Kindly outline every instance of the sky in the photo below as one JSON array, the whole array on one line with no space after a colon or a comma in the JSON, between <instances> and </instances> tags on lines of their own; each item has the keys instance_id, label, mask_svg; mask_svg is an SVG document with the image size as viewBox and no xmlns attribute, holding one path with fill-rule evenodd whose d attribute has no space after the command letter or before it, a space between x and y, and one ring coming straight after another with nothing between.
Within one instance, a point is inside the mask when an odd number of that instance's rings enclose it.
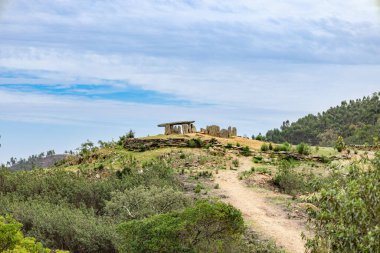
<instances>
[{"instance_id":1,"label":"sky","mask_svg":"<svg viewBox=\"0 0 380 253\"><path fill-rule=\"evenodd\" d=\"M59 153L75 148L88 139L94 141L116 139L132 128L138 136L153 135L164 132L156 125L168 121L195 120L198 128L217 123L221 127L236 126L240 135L253 135L280 126L284 120L294 120L307 114L322 111L339 104L342 100L359 98L380 91L380 0L374 0L233 0L54 0L0 0L0 152L0 164L12 157L23 157L52 149Z\"/></svg>"}]
</instances>

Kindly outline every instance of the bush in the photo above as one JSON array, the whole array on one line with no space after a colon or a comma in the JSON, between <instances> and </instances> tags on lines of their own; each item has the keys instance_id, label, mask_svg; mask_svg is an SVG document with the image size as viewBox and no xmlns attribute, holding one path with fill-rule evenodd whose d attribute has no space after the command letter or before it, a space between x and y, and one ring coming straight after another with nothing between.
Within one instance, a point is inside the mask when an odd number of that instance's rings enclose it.
<instances>
[{"instance_id":1,"label":"bush","mask_svg":"<svg viewBox=\"0 0 380 253\"><path fill-rule=\"evenodd\" d=\"M303 194L313 192L320 189L322 182L320 178L317 178L312 172L306 173L296 172L294 168L295 166L293 163L286 160L282 160L279 167L277 172L273 180L274 185L278 186L281 190L288 194L295 195L299 194Z\"/></svg>"},{"instance_id":2,"label":"bush","mask_svg":"<svg viewBox=\"0 0 380 253\"><path fill-rule=\"evenodd\" d=\"M106 214L114 218L114 219L126 221L128 220L145 218L153 215L160 214L180 209L190 205L191 199L183 193L173 189L174 188L166 187L161 188L154 186L148 188L141 186L132 189L128 189L123 192L114 192L110 201L107 201L106 206Z\"/></svg>"},{"instance_id":3,"label":"bush","mask_svg":"<svg viewBox=\"0 0 380 253\"><path fill-rule=\"evenodd\" d=\"M232 165L233 163L234 167L238 168L236 167L239 167L239 160L238 159L234 159L232 162Z\"/></svg>"},{"instance_id":4,"label":"bush","mask_svg":"<svg viewBox=\"0 0 380 253\"><path fill-rule=\"evenodd\" d=\"M271 170L270 170L266 167L259 167L253 170L256 171L254 172L261 174L266 174L270 175L272 174Z\"/></svg>"},{"instance_id":5,"label":"bush","mask_svg":"<svg viewBox=\"0 0 380 253\"><path fill-rule=\"evenodd\" d=\"M0 216L0 252L15 253L23 253L21 252L30 253L49 253L52 251L48 248L44 248L42 244L38 242L32 237L24 237L24 236L21 230L22 224L18 222L10 216L4 216L6 217ZM57 250L53 252L60 253L69 253L65 251Z\"/></svg>"},{"instance_id":6,"label":"bush","mask_svg":"<svg viewBox=\"0 0 380 253\"><path fill-rule=\"evenodd\" d=\"M324 163L331 163L331 159L324 155L322 155L320 159L321 162Z\"/></svg>"},{"instance_id":7,"label":"bush","mask_svg":"<svg viewBox=\"0 0 380 253\"><path fill-rule=\"evenodd\" d=\"M339 136L337 140L336 139L335 148L336 148L338 152L342 152L345 148L346 146L344 140L342 136Z\"/></svg>"},{"instance_id":8,"label":"bush","mask_svg":"<svg viewBox=\"0 0 380 253\"><path fill-rule=\"evenodd\" d=\"M129 130L129 132L128 133L124 135L119 138L118 145L125 145L123 144L127 141L126 140L135 138L135 132L133 130Z\"/></svg>"},{"instance_id":9,"label":"bush","mask_svg":"<svg viewBox=\"0 0 380 253\"><path fill-rule=\"evenodd\" d=\"M250 148L247 146L246 146L242 148L241 153L243 156L250 156L251 154Z\"/></svg>"},{"instance_id":10,"label":"bush","mask_svg":"<svg viewBox=\"0 0 380 253\"><path fill-rule=\"evenodd\" d=\"M132 160L125 164L125 168L121 171L102 179L97 179L89 172L84 172L80 174L66 171L62 169L23 171L12 172L7 169L0 169L0 193L6 194L13 193L21 199L35 198L37 197L42 198L51 203L58 204L63 201L70 204L78 208L84 206L88 208L93 208L98 215L104 213L105 202L111 199L111 193L117 191L123 191L140 185L148 187L157 186L164 186L179 187L178 179L175 177L174 172L165 162L158 160L151 161L142 165L142 173L137 170L137 164Z\"/></svg>"},{"instance_id":11,"label":"bush","mask_svg":"<svg viewBox=\"0 0 380 253\"><path fill-rule=\"evenodd\" d=\"M284 142L284 143L280 145L280 151L284 151L287 152L291 151L292 145L287 142Z\"/></svg>"},{"instance_id":12,"label":"bush","mask_svg":"<svg viewBox=\"0 0 380 253\"><path fill-rule=\"evenodd\" d=\"M296 148L297 148L297 152L302 155L309 155L311 153L311 149L310 146L304 143L299 143L301 144L298 144Z\"/></svg>"},{"instance_id":13,"label":"bush","mask_svg":"<svg viewBox=\"0 0 380 253\"><path fill-rule=\"evenodd\" d=\"M265 152L269 151L269 147L268 144L264 143L263 145L262 143L261 150L261 151Z\"/></svg>"},{"instance_id":14,"label":"bush","mask_svg":"<svg viewBox=\"0 0 380 253\"><path fill-rule=\"evenodd\" d=\"M202 148L204 145L203 141L199 138L193 138L187 141L189 142L187 143L188 147L193 148Z\"/></svg>"},{"instance_id":15,"label":"bush","mask_svg":"<svg viewBox=\"0 0 380 253\"><path fill-rule=\"evenodd\" d=\"M115 228L113 224L105 219L96 216L93 212L79 209L74 209L64 204L58 205L51 204L41 200L34 200L22 201L16 198L9 196L1 196L0 201L0 214L9 213L19 221L24 224L24 230L27 235L35 238L40 241L45 245L52 248L59 248L75 252L115 252L114 242L116 238Z\"/></svg>"},{"instance_id":16,"label":"bush","mask_svg":"<svg viewBox=\"0 0 380 253\"><path fill-rule=\"evenodd\" d=\"M379 224L380 210L379 200L380 198L380 188L378 187L380 179L380 165L375 161L373 165L370 169L364 169L357 166L350 166L348 175L322 189L320 198L313 199L320 210L310 211L310 221L315 228L315 238L308 241L307 246L311 252L337 252L379 252L380 246L380 228Z\"/></svg>"},{"instance_id":17,"label":"bush","mask_svg":"<svg viewBox=\"0 0 380 253\"><path fill-rule=\"evenodd\" d=\"M262 137L262 135L260 132L258 136L256 136L256 140L261 141L263 141L265 139L263 135Z\"/></svg>"},{"instance_id":18,"label":"bush","mask_svg":"<svg viewBox=\"0 0 380 253\"><path fill-rule=\"evenodd\" d=\"M276 152L278 152L282 151L287 152L291 151L292 145L287 142L282 143L284 144L279 145L275 145L273 149Z\"/></svg>"},{"instance_id":19,"label":"bush","mask_svg":"<svg viewBox=\"0 0 380 253\"><path fill-rule=\"evenodd\" d=\"M239 242L244 231L244 222L240 212L232 206L219 202L200 201L193 207L188 208L184 210L167 214L158 215L139 221L133 221L121 224L118 229L120 237L119 252L168 252L232 252L235 247Z\"/></svg>"},{"instance_id":20,"label":"bush","mask_svg":"<svg viewBox=\"0 0 380 253\"><path fill-rule=\"evenodd\" d=\"M256 163L262 163L263 161L263 157L259 156L254 156L253 158L253 162Z\"/></svg>"},{"instance_id":21,"label":"bush","mask_svg":"<svg viewBox=\"0 0 380 253\"><path fill-rule=\"evenodd\" d=\"M227 143L226 147L225 145L225 148L230 149L234 148L232 147L234 146L230 143Z\"/></svg>"}]
</instances>

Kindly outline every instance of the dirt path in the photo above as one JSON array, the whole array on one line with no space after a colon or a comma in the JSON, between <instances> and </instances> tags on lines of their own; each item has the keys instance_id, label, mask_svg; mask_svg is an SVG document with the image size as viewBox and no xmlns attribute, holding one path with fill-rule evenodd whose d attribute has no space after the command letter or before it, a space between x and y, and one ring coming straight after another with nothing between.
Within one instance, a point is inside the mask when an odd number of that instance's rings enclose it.
<instances>
[{"instance_id":1,"label":"dirt path","mask_svg":"<svg viewBox=\"0 0 380 253\"><path fill-rule=\"evenodd\" d=\"M253 228L264 236L269 238L275 241L277 245L282 246L287 252L298 253L304 252L304 242L301 237L301 233L306 231L302 221L289 219L287 213L279 207L267 201L268 193L258 192L245 186L243 182L238 179L238 173L242 171L249 170L252 166L251 161L247 158L240 158L240 167L238 171L228 170L220 171L214 180L219 184L221 193L227 197L223 201L229 203L242 211L244 218L252 223Z\"/></svg>"}]
</instances>

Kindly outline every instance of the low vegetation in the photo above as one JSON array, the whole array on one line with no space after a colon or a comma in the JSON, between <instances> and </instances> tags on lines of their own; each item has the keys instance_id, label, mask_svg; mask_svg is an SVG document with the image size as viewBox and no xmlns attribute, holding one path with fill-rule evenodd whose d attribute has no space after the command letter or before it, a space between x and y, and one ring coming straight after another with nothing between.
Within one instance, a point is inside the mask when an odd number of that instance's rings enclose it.
<instances>
[{"instance_id":1,"label":"low vegetation","mask_svg":"<svg viewBox=\"0 0 380 253\"><path fill-rule=\"evenodd\" d=\"M380 153L379 152L374 160L365 171L359 164L354 164L349 167L348 173L332 183L323 187L320 191L320 195L313 199L319 210L310 209L310 222L313 226L315 233L315 237L308 241L307 247L313 252L378 252L380 245L380 227L379 223L380 207L379 201L380 197L380 190L377 185L380 179Z\"/></svg>"},{"instance_id":2,"label":"low vegetation","mask_svg":"<svg viewBox=\"0 0 380 253\"><path fill-rule=\"evenodd\" d=\"M79 148L77 153L71 153L64 161L47 169L35 169L28 171L13 171L5 167L0 168L0 203L1 229L9 229L9 224L13 224L18 232L14 243L10 244L1 238L0 242L5 252L22 252L17 250L25 248L26 252L50 252L52 248L72 252L221 252L250 252L252 248L260 252L277 252L275 246L264 241L245 239L248 235L240 212L233 207L208 198L205 194L212 188L218 189L219 185L208 186L205 182L221 169L226 169L227 163L224 158L206 149L163 150L136 153L136 158L122 148L122 143L100 143L99 147L89 141ZM202 140L191 139L188 147L196 148L204 146ZM187 178L195 187L191 190L186 190L180 177ZM239 159L230 161L235 166L239 166ZM132 137L128 134L120 139ZM243 148L243 152L251 151Z\"/></svg>"}]
</instances>

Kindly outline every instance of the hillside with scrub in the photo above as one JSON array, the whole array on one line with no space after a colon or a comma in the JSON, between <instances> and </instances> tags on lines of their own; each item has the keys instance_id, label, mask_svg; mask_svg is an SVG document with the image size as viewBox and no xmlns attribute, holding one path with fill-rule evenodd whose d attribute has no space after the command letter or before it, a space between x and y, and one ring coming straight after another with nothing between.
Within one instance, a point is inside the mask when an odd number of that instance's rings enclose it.
<instances>
[{"instance_id":1,"label":"hillside with scrub","mask_svg":"<svg viewBox=\"0 0 380 253\"><path fill-rule=\"evenodd\" d=\"M240 137L222 138L199 133L168 136L154 136L138 139L131 132L115 142L83 143L77 152L70 152L52 166L22 170L16 170L3 165L0 171L0 247L2 252L261 252L375 252L380 248L379 239L378 205L374 205L380 197L377 185L380 178L380 153L375 151L351 150L346 147L339 151L329 148L264 142ZM136 142L146 143L168 141L172 143L172 138L182 140L179 146L167 147L143 148L139 151L132 151Z\"/></svg>"},{"instance_id":2,"label":"hillside with scrub","mask_svg":"<svg viewBox=\"0 0 380 253\"><path fill-rule=\"evenodd\" d=\"M380 93L374 93L373 95L354 100L344 101L338 106L332 107L326 111L316 115L310 114L292 123L288 121L284 121L280 129L269 130L266 134L266 139L270 141L278 143L285 142L296 144L303 142L314 145L327 146L333 146L338 136L342 136L347 144L358 145L375 145L379 144L380 132Z\"/></svg>"}]
</instances>

